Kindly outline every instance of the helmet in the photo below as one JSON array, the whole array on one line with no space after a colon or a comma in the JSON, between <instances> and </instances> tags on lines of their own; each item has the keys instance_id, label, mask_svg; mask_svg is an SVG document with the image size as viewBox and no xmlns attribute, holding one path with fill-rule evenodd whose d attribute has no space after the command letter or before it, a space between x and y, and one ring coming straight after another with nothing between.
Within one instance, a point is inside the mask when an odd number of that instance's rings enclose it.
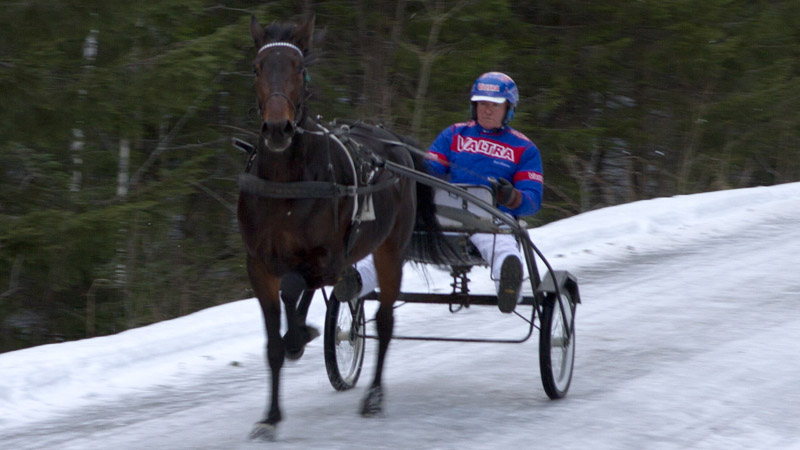
<instances>
[{"instance_id":1,"label":"helmet","mask_svg":"<svg viewBox=\"0 0 800 450\"><path fill-rule=\"evenodd\" d=\"M515 109L519 99L517 87L515 83L508 75L498 72L489 72L483 74L477 78L472 87L470 99L471 102L486 101L497 103L502 103L506 101L510 104L503 122L504 126L513 118ZM472 118L475 118L475 112L471 111Z\"/></svg>"}]
</instances>

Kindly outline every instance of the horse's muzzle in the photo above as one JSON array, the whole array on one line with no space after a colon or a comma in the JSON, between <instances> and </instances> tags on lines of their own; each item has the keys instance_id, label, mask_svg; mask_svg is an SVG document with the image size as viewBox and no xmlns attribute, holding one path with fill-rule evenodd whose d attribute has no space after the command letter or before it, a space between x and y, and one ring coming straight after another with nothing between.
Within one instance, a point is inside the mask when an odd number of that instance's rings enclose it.
<instances>
[{"instance_id":1,"label":"horse's muzzle","mask_svg":"<svg viewBox=\"0 0 800 450\"><path fill-rule=\"evenodd\" d=\"M288 148L296 131L296 125L288 120L278 120L274 121L264 121L261 130L262 137L266 146L270 151L277 152L282 152Z\"/></svg>"}]
</instances>

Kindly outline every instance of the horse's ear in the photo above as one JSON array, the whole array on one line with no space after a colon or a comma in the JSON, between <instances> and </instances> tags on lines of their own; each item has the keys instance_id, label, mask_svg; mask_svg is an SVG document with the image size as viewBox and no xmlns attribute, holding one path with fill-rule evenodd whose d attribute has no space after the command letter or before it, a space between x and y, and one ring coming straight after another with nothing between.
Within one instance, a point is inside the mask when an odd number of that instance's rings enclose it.
<instances>
[{"instance_id":1,"label":"horse's ear","mask_svg":"<svg viewBox=\"0 0 800 450\"><path fill-rule=\"evenodd\" d=\"M254 40L254 43L257 49L262 46L264 42L264 30L262 26L258 22L255 16L251 14L250 31L251 35Z\"/></svg>"},{"instance_id":2,"label":"horse's ear","mask_svg":"<svg viewBox=\"0 0 800 450\"><path fill-rule=\"evenodd\" d=\"M296 27L295 36L298 46L306 53L311 50L314 33L315 19L315 15L311 14L305 22Z\"/></svg>"}]
</instances>

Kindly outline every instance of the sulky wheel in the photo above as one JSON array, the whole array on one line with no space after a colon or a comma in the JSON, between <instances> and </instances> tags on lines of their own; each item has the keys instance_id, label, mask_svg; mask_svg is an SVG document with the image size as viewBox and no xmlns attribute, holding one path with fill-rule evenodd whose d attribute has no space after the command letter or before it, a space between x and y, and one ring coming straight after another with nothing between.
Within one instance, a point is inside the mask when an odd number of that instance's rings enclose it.
<instances>
[{"instance_id":1,"label":"sulky wheel","mask_svg":"<svg viewBox=\"0 0 800 450\"><path fill-rule=\"evenodd\" d=\"M540 320L540 332L539 349L540 369L543 386L548 397L552 399L559 399L565 397L570 385L573 371L575 347L575 336L574 321L575 307L570 294L566 289L562 288L558 297L554 294L546 296Z\"/></svg>"},{"instance_id":2,"label":"sulky wheel","mask_svg":"<svg viewBox=\"0 0 800 450\"><path fill-rule=\"evenodd\" d=\"M339 391L351 389L356 385L362 368L365 350L365 328L364 305L363 300L355 300L350 303L341 303L333 295L327 307L324 330L324 355L328 376L332 386Z\"/></svg>"}]
</instances>

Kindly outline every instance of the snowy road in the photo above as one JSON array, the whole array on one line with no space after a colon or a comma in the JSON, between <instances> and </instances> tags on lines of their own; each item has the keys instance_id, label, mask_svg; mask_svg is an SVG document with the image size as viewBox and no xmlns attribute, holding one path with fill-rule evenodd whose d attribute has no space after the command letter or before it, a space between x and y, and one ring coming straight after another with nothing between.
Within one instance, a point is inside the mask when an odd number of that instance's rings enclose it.
<instances>
[{"instance_id":1,"label":"snowy road","mask_svg":"<svg viewBox=\"0 0 800 450\"><path fill-rule=\"evenodd\" d=\"M537 336L520 345L393 341L385 372L386 414L382 419L364 419L357 415L357 405L372 374L375 342L368 343L364 372L356 390L340 393L329 387L319 339L310 344L302 360L286 365L282 395L284 414L277 443L255 443L245 440L252 425L261 416L266 400L267 374L262 360L263 332L256 302L248 300L208 310L188 317L109 337L0 354L0 449L238 449L515 448L556 447L560 449L800 449L800 183L787 185L654 200L597 211L531 231L554 266L577 274L584 303L578 307L576 363L571 389L565 400L551 401L545 395L539 378ZM522 322L484 306L451 315L445 306L406 305L396 311L398 334L446 333L465 336L523 333ZM484 271L473 271L474 290L492 290ZM316 300L309 321L322 327L324 303ZM426 282L412 269L406 272L406 287L423 287ZM437 286L448 281L433 273Z\"/></svg>"}]
</instances>

